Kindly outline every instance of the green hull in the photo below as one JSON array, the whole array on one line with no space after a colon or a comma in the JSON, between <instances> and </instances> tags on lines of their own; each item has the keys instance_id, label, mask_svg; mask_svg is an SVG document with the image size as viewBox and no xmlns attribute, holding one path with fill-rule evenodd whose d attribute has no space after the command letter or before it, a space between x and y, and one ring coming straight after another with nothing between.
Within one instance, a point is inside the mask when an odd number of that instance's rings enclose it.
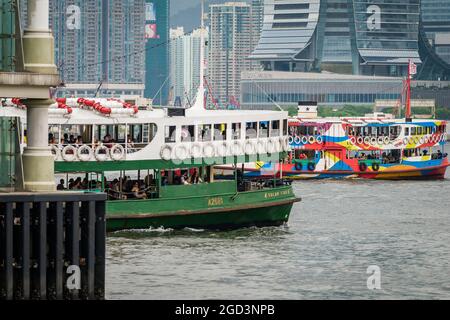
<instances>
[{"instance_id":1,"label":"green hull","mask_svg":"<svg viewBox=\"0 0 450 320\"><path fill-rule=\"evenodd\" d=\"M175 193L173 199L163 199L132 201L112 201L107 204L107 228L109 232L122 230L137 229L162 228L179 229L187 228L206 229L234 229L255 226L278 226L288 222L293 204L299 201L295 196L291 187L279 187L279 188L240 193L218 193L206 195L197 190L196 196L181 197ZM186 185L182 189L186 191Z\"/></svg>"}]
</instances>

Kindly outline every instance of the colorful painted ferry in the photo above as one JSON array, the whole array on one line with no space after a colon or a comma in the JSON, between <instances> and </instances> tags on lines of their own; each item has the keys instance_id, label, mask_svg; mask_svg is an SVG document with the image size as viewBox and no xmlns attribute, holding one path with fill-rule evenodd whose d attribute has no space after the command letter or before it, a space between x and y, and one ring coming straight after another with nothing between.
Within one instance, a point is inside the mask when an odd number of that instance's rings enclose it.
<instances>
[{"instance_id":1,"label":"colorful painted ferry","mask_svg":"<svg viewBox=\"0 0 450 320\"><path fill-rule=\"evenodd\" d=\"M403 119L395 119L391 116L381 113L359 117L333 118L318 118L315 107L311 106L307 109L301 105L299 109L299 116L289 120L289 139L290 149L288 157L281 164L265 163L256 163L252 168L246 168L253 171L249 176L262 176L281 171L286 177L293 179L361 178L370 179L440 179L444 178L449 162L445 147L447 140L447 121L416 119L409 121Z\"/></svg>"}]
</instances>

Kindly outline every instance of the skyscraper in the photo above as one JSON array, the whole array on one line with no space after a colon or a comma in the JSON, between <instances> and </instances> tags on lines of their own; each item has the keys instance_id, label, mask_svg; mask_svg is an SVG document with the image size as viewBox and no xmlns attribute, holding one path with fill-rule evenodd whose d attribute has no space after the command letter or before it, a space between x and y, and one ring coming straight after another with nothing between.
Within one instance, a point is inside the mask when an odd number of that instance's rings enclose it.
<instances>
[{"instance_id":1,"label":"skyscraper","mask_svg":"<svg viewBox=\"0 0 450 320\"><path fill-rule=\"evenodd\" d=\"M185 34L183 27L175 29L171 29L170 62L170 85L174 101L180 101L184 105L188 104L193 101L200 81L200 61L201 39L201 30L198 29L189 34Z\"/></svg>"},{"instance_id":2,"label":"skyscraper","mask_svg":"<svg viewBox=\"0 0 450 320\"><path fill-rule=\"evenodd\" d=\"M66 88L59 88L58 95L70 95L91 96L97 92L103 96L126 95L143 95L144 90L145 60L144 25L144 0L50 0L50 24L55 40L55 60L62 80L66 84ZM22 16L22 26L26 22L26 7L27 0L21 0Z\"/></svg>"},{"instance_id":3,"label":"skyscraper","mask_svg":"<svg viewBox=\"0 0 450 320\"><path fill-rule=\"evenodd\" d=\"M145 48L146 52L145 75L145 97L154 99L154 103L162 105L167 103L170 85L169 68L169 30L170 4L169 0L145 0Z\"/></svg>"},{"instance_id":4,"label":"skyscraper","mask_svg":"<svg viewBox=\"0 0 450 320\"><path fill-rule=\"evenodd\" d=\"M422 23L428 39L438 55L450 66L450 1L438 0L421 0L422 15Z\"/></svg>"},{"instance_id":5,"label":"skyscraper","mask_svg":"<svg viewBox=\"0 0 450 320\"><path fill-rule=\"evenodd\" d=\"M208 70L210 83L214 97L221 105L227 105L230 101L239 99L240 95L240 84L241 72L252 69L252 62L247 59L252 51L254 42L254 27L252 13L252 9L249 4L241 2L229 2L224 4L210 5L210 34L209 57L209 65Z\"/></svg>"},{"instance_id":6,"label":"skyscraper","mask_svg":"<svg viewBox=\"0 0 450 320\"><path fill-rule=\"evenodd\" d=\"M419 0L405 0L399 1L385 0L373 1L341 0L302 0L280 1L266 0L265 5L265 14L264 27L260 41L251 58L261 62L267 70L294 71L329 71L339 73L388 76L402 76L406 74L409 59L421 65L418 42L419 30L420 4Z\"/></svg>"}]
</instances>

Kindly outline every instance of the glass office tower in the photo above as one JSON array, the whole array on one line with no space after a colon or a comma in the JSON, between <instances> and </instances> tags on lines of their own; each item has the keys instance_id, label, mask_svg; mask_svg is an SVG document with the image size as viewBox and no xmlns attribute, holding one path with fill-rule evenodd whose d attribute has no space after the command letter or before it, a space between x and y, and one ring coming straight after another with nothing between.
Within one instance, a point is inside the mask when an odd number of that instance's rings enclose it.
<instances>
[{"instance_id":1,"label":"glass office tower","mask_svg":"<svg viewBox=\"0 0 450 320\"><path fill-rule=\"evenodd\" d=\"M169 48L169 28L170 4L169 0L146 0L145 5L145 53L146 57L145 70L145 97L154 99L154 104L159 105L163 105L167 103L170 85L169 73L170 75L169 64L170 55Z\"/></svg>"},{"instance_id":2,"label":"glass office tower","mask_svg":"<svg viewBox=\"0 0 450 320\"><path fill-rule=\"evenodd\" d=\"M371 1L347 0L267 0L265 4L265 15L263 31L259 44L250 58L261 62L266 70L289 71L329 71L338 73L385 76L401 76L406 73L408 61L413 60L417 65L421 63L418 44L420 13L420 0L385 0Z\"/></svg>"}]
</instances>

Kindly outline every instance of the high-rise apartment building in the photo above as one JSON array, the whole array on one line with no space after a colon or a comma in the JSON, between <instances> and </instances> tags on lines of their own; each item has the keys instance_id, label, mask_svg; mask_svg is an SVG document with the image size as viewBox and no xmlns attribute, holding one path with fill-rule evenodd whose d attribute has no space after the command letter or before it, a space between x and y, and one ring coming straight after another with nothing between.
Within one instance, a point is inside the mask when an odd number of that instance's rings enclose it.
<instances>
[{"instance_id":1,"label":"high-rise apartment building","mask_svg":"<svg viewBox=\"0 0 450 320\"><path fill-rule=\"evenodd\" d=\"M53 32L55 40L55 59L61 78L67 87L58 89L58 95L92 96L97 93L102 96L133 95L143 95L144 91L145 67L144 12L144 0L50 0L50 26ZM22 26L25 28L27 0L21 0Z\"/></svg>"},{"instance_id":2,"label":"high-rise apartment building","mask_svg":"<svg viewBox=\"0 0 450 320\"><path fill-rule=\"evenodd\" d=\"M252 51L258 39L257 34L258 27L252 13L252 5L242 2L230 2L223 4L210 5L210 33L208 71L210 83L214 97L222 105L227 105L230 101L239 100L240 94L240 86L241 72L254 69L254 64L248 58Z\"/></svg>"},{"instance_id":3,"label":"high-rise apartment building","mask_svg":"<svg viewBox=\"0 0 450 320\"><path fill-rule=\"evenodd\" d=\"M170 51L170 75L171 99L176 103L181 102L182 105L185 106L193 102L200 80L200 67L201 63L200 59L201 41L201 30L198 29L189 34L184 34L184 28L180 27L175 29L171 29L170 36L171 40ZM205 41L208 36L206 32L205 37ZM207 56L207 52L205 52L205 57Z\"/></svg>"}]
</instances>

